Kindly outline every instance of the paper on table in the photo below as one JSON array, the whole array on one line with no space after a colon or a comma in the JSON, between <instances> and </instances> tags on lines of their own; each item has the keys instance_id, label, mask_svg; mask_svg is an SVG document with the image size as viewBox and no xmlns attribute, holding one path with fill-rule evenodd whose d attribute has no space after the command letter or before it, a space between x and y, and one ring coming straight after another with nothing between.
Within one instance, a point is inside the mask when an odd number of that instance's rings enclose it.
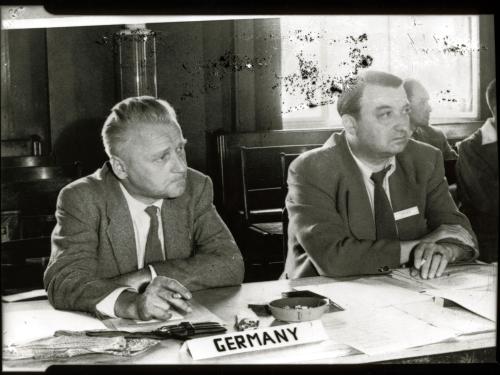
<instances>
[{"instance_id":1,"label":"paper on table","mask_svg":"<svg viewBox=\"0 0 500 375\"><path fill-rule=\"evenodd\" d=\"M37 289L31 291L13 294L11 295L2 296L2 302L15 302L28 300L37 299L47 298L47 292L43 289Z\"/></svg>"},{"instance_id":2,"label":"paper on table","mask_svg":"<svg viewBox=\"0 0 500 375\"><path fill-rule=\"evenodd\" d=\"M298 290L309 290L327 297L346 310L371 308L376 307L381 307L419 301L431 300L431 297L423 294L394 285L389 284L387 279L379 280L375 278L363 279L325 284L294 287Z\"/></svg>"},{"instance_id":3,"label":"paper on table","mask_svg":"<svg viewBox=\"0 0 500 375\"><path fill-rule=\"evenodd\" d=\"M497 304L496 291L492 290L487 291L481 290L455 290L447 289L441 290L433 289L427 291L428 294L450 300L471 311L479 315L496 322L496 308Z\"/></svg>"},{"instance_id":4,"label":"paper on table","mask_svg":"<svg viewBox=\"0 0 500 375\"><path fill-rule=\"evenodd\" d=\"M190 303L193 310L191 313L187 313L183 315L174 310L171 310L172 316L169 320L165 321L158 320L142 321L118 318L102 320L104 324L108 329L119 330L123 330L131 332L144 331L151 331L166 325L176 324L182 321L196 322L207 321L217 322L223 324L223 321L198 302L191 300Z\"/></svg>"},{"instance_id":5,"label":"paper on table","mask_svg":"<svg viewBox=\"0 0 500 375\"><path fill-rule=\"evenodd\" d=\"M464 310L459 307L443 307L438 305L431 301L424 302L412 303L396 306L397 309L405 312L436 327L447 328L452 330L459 335L474 333L493 331L496 329L496 324L487 319Z\"/></svg>"},{"instance_id":6,"label":"paper on table","mask_svg":"<svg viewBox=\"0 0 500 375\"><path fill-rule=\"evenodd\" d=\"M418 286L422 289L467 289L492 290L496 286L497 272L497 264L469 264L467 265L454 265L448 267L440 278L430 279L423 279L418 276L412 278L409 268L393 270L391 276L396 279L405 281Z\"/></svg>"},{"instance_id":7,"label":"paper on table","mask_svg":"<svg viewBox=\"0 0 500 375\"><path fill-rule=\"evenodd\" d=\"M327 314L323 316L322 320L329 333L330 338L337 342L349 345L369 355L376 355L398 351L413 347L436 343L456 336L453 330L435 327L391 306L383 308L348 311L341 311L334 314Z\"/></svg>"},{"instance_id":8,"label":"paper on table","mask_svg":"<svg viewBox=\"0 0 500 375\"><path fill-rule=\"evenodd\" d=\"M2 327L3 345L14 344L22 344L33 340L52 336L56 330L81 330L104 329L106 328L100 320L85 313L56 310L50 305L48 301L33 301L31 302L20 302L13 304L7 304L3 305L2 321Z\"/></svg>"}]
</instances>

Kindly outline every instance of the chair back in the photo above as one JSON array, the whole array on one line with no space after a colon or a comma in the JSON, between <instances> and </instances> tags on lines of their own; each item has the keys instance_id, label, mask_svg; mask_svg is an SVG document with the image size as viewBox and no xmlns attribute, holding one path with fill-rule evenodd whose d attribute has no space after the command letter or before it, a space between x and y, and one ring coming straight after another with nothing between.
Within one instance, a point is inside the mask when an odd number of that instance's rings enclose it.
<instances>
[{"instance_id":1,"label":"chair back","mask_svg":"<svg viewBox=\"0 0 500 375\"><path fill-rule=\"evenodd\" d=\"M284 205L282 190L282 171L280 156L281 153L300 153L321 146L320 144L310 144L306 145L292 145L253 147L240 146L241 160L241 176L244 220L248 223L267 221L281 221L281 212Z\"/></svg>"}]
</instances>

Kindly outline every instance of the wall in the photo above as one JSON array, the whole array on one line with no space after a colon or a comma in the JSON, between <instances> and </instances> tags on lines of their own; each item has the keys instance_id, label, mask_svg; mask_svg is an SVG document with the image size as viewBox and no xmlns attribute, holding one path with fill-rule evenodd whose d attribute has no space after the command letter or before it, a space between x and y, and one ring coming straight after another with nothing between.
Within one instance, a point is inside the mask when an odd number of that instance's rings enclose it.
<instances>
[{"instance_id":1,"label":"wall","mask_svg":"<svg viewBox=\"0 0 500 375\"><path fill-rule=\"evenodd\" d=\"M30 135L37 134L50 146L50 137L47 80L46 38L44 29L35 29L31 30L2 31L2 116L1 139L29 138Z\"/></svg>"},{"instance_id":2,"label":"wall","mask_svg":"<svg viewBox=\"0 0 500 375\"><path fill-rule=\"evenodd\" d=\"M188 140L187 152L189 165L204 171L209 170L207 155L208 139L207 132L218 130L229 132L281 129L279 86L274 85L279 74L279 38L272 37L279 34L279 23L275 20L241 20L236 21L186 22L146 25L158 33L157 63L159 96L169 100L177 110L180 123ZM37 132L51 146L56 157L60 162L82 161L84 172L94 171L106 159L100 140L100 128L111 107L116 103L113 53L110 38L120 26L102 26L98 27L82 27L2 31L2 39L8 40L8 45L2 44L2 60L9 58L8 69L11 75L2 78L2 96L2 139L24 137ZM481 91L495 75L494 29L492 16L481 16L481 39L486 48L481 51ZM485 119L489 115L482 98L481 117ZM257 65L258 61L263 61L263 69Z\"/></svg>"}]
</instances>

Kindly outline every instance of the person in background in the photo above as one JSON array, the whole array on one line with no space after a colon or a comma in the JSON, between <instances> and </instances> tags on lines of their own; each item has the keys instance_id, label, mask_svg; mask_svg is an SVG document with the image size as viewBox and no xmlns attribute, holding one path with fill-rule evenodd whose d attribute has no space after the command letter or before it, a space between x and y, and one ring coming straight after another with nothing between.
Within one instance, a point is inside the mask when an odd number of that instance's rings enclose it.
<instances>
[{"instance_id":1,"label":"person in background","mask_svg":"<svg viewBox=\"0 0 500 375\"><path fill-rule=\"evenodd\" d=\"M409 113L410 123L413 130L412 138L419 141L429 144L441 150L444 160L457 160L457 154L449 144L443 131L429 124L432 108L429 103L430 96L424 86L418 81L414 79L408 79L404 81L403 85L410 104L411 112Z\"/></svg>"},{"instance_id":2,"label":"person in background","mask_svg":"<svg viewBox=\"0 0 500 375\"><path fill-rule=\"evenodd\" d=\"M172 307L189 312L192 308L189 302L191 291L207 288L241 284L244 271L242 256L231 234L214 208L212 183L209 177L187 166L184 139L173 108L166 101L146 96L125 99L113 107L102 128L102 139L109 161L99 170L66 186L59 194L56 211L57 223L52 234L52 253L43 279L51 304L58 309L87 311L102 317L118 317L142 320L158 319L165 320L172 316L169 311Z\"/></svg>"},{"instance_id":3,"label":"person in background","mask_svg":"<svg viewBox=\"0 0 500 375\"><path fill-rule=\"evenodd\" d=\"M498 164L497 121L496 78L488 86L486 92L486 100L492 115L477 131L458 144L458 158L456 167L458 194L461 205L461 210L467 215L478 238L480 253L480 259L487 262L498 261L498 203L499 187Z\"/></svg>"},{"instance_id":4,"label":"person in background","mask_svg":"<svg viewBox=\"0 0 500 375\"><path fill-rule=\"evenodd\" d=\"M289 191L285 202L290 218L288 229L288 252L283 277L292 278L321 275L333 277L388 273L391 269L407 265L411 267L411 274L425 279L441 276L449 263L472 260L478 255L475 236L466 217L458 211L449 192L444 175L444 165L441 152L432 146L410 139L412 131L409 119L410 106L400 78L384 72L368 71L353 80L338 98L337 107L345 130L332 135L321 148L305 152L295 159L289 167L288 180Z\"/></svg>"}]
</instances>

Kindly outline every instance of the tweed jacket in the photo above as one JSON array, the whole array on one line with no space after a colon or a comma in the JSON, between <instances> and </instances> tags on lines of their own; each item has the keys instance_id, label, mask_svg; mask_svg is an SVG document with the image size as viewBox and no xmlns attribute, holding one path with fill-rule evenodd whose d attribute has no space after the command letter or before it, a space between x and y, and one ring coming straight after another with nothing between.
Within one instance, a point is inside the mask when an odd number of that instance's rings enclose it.
<instances>
[{"instance_id":1,"label":"tweed jacket","mask_svg":"<svg viewBox=\"0 0 500 375\"><path fill-rule=\"evenodd\" d=\"M473 228L477 235L481 254L479 259L489 262L498 260L498 216L499 206L498 141L482 145L482 132L480 129L458 144L459 155L456 166L458 192L462 210L470 220Z\"/></svg>"},{"instance_id":2,"label":"tweed jacket","mask_svg":"<svg viewBox=\"0 0 500 375\"><path fill-rule=\"evenodd\" d=\"M44 283L50 301L56 308L96 313L95 305L115 289L123 286L109 279L137 270L137 252L131 215L118 181L107 162L103 167L91 175L80 179L62 189L58 198L56 212L57 223L52 234L52 249L49 263L44 275ZM231 234L214 208L212 183L209 177L189 168L185 193L177 198L164 200L161 211L166 260L152 264L157 273L177 280L190 290L241 284L243 278L244 268L241 254Z\"/></svg>"},{"instance_id":3,"label":"tweed jacket","mask_svg":"<svg viewBox=\"0 0 500 375\"><path fill-rule=\"evenodd\" d=\"M348 148L344 132L333 134L322 147L302 154L290 164L288 177L289 192L285 201L290 220L288 228L288 252L283 277L294 278L320 275L333 277L383 273L400 266L400 241L419 239L442 224L459 224L472 233L469 221L458 210L449 192L444 173L444 165L441 153L436 148L410 139L404 151L396 155L396 169L388 179L392 206L394 212L418 208L418 213L409 215L396 221L399 240L376 240L374 219L368 196L361 173Z\"/></svg>"}]
</instances>

